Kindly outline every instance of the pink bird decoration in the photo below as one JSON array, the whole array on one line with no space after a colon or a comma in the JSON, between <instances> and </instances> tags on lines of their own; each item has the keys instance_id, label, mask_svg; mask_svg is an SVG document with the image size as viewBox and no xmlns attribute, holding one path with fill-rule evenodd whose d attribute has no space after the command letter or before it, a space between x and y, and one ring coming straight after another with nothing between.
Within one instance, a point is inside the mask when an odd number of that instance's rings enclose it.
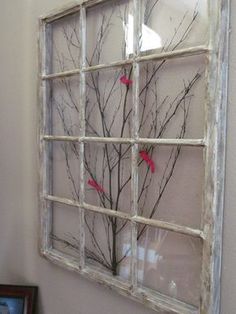
<instances>
[{"instance_id":1,"label":"pink bird decoration","mask_svg":"<svg viewBox=\"0 0 236 314\"><path fill-rule=\"evenodd\" d=\"M128 86L132 84L133 82L133 81L129 79L124 75L120 78L120 82L125 85Z\"/></svg>"},{"instance_id":2,"label":"pink bird decoration","mask_svg":"<svg viewBox=\"0 0 236 314\"><path fill-rule=\"evenodd\" d=\"M95 189L96 189L97 193L98 192L104 193L104 188L103 190L102 186L99 185L95 180L91 179L88 180L88 185L89 185Z\"/></svg>"},{"instance_id":3,"label":"pink bird decoration","mask_svg":"<svg viewBox=\"0 0 236 314\"><path fill-rule=\"evenodd\" d=\"M154 173L155 171L155 164L153 160L151 159L146 151L140 151L139 154L142 159L147 163L150 168L151 172Z\"/></svg>"}]
</instances>

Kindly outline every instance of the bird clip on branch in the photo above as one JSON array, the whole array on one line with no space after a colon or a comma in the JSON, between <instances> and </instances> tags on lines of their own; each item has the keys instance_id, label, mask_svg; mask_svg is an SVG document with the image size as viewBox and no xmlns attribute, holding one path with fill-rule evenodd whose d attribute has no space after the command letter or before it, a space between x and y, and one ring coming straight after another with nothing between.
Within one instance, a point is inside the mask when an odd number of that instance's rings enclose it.
<instances>
[{"instance_id":1,"label":"bird clip on branch","mask_svg":"<svg viewBox=\"0 0 236 314\"><path fill-rule=\"evenodd\" d=\"M139 154L141 158L145 161L150 168L151 172L154 173L155 171L155 164L153 160L151 158L146 151L140 151Z\"/></svg>"},{"instance_id":2,"label":"bird clip on branch","mask_svg":"<svg viewBox=\"0 0 236 314\"><path fill-rule=\"evenodd\" d=\"M94 188L97 192L103 193L105 192L102 186L98 184L95 180L91 179L88 180L88 185L89 185Z\"/></svg>"},{"instance_id":3,"label":"bird clip on branch","mask_svg":"<svg viewBox=\"0 0 236 314\"><path fill-rule=\"evenodd\" d=\"M121 77L120 78L120 82L125 85L128 86L132 85L133 81L129 79L124 75Z\"/></svg>"}]
</instances>

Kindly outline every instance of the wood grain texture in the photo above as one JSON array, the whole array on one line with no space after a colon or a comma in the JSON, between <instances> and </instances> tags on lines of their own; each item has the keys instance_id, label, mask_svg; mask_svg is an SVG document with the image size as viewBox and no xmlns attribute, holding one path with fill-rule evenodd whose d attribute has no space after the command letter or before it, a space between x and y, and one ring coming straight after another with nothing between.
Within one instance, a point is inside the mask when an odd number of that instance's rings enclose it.
<instances>
[{"instance_id":1,"label":"wood grain texture","mask_svg":"<svg viewBox=\"0 0 236 314\"><path fill-rule=\"evenodd\" d=\"M113 143L134 144L147 144L168 145L173 146L177 145L186 146L191 146L204 147L205 143L204 139L171 139L159 138L155 139L145 138L117 138L109 137L111 138L101 137L87 137L81 136L83 137L71 136L61 136L45 135L44 134L43 139L47 141L62 141L83 142L88 143L92 142L99 143Z\"/></svg>"},{"instance_id":2,"label":"wood grain texture","mask_svg":"<svg viewBox=\"0 0 236 314\"><path fill-rule=\"evenodd\" d=\"M133 41L135 54L128 60L86 67L85 61L86 27L86 8L103 2L106 0L89 0L84 2L78 1L55 10L41 17L39 21L40 26L39 33L39 105L40 117L39 154L40 164L39 171L40 234L40 251L47 259L63 267L81 274L87 278L98 282L115 290L120 294L140 302L157 311L161 309L171 313L188 314L218 314L220 310L220 287L222 235L225 153L226 118L227 98L228 58L229 4L230 0L211 0L209 10L210 27L209 34L210 40L208 46L192 47L171 52L139 56L137 49L137 41ZM84 115L85 93L85 73L108 68L115 68L130 64L134 65L135 82L139 79L139 63L144 61L161 60L191 56L203 54L208 56L208 68L206 75L208 82L208 97L206 101L206 110L205 133L204 139L139 139L137 134L138 100L138 86L134 86L133 100L134 104L132 138L105 138L85 137ZM204 210L202 217L202 226L199 230L161 221L149 219L137 216L136 200L137 196L137 167L138 143L144 143L162 145L180 145L204 147L205 159ZM203 259L201 281L201 304L199 309L177 300L146 289L137 288L137 223L142 223L175 232L201 238L203 242ZM132 208L131 215L95 206L89 205L84 202L84 167L83 162L84 146L85 142L119 143L132 143ZM86 266L84 262L84 210L87 210L129 220L132 227L132 279L130 284L126 284L120 280L109 275L98 269ZM80 116L80 135L75 137L51 135L50 109L48 105L48 85L52 79L74 76L79 75L81 80L80 95L81 99ZM51 64L47 57L51 50L51 30L50 23L80 11L81 19L81 27L82 48L80 68L59 73L51 73ZM80 167L80 202L61 198L51 195L52 188L51 145L52 141L74 141L79 143L81 160ZM68 256L53 249L50 237L52 226L52 201L77 207L79 212L80 246L80 261ZM139 19L137 19L134 29L138 34ZM139 0L134 0L134 5L137 11L139 5Z\"/></svg>"}]
</instances>

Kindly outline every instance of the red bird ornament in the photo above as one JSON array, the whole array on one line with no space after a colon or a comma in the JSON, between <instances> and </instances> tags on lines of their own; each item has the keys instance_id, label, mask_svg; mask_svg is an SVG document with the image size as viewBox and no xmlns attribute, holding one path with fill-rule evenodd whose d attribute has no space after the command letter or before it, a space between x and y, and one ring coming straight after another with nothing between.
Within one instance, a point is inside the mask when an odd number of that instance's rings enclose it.
<instances>
[{"instance_id":1,"label":"red bird ornament","mask_svg":"<svg viewBox=\"0 0 236 314\"><path fill-rule=\"evenodd\" d=\"M133 82L133 81L129 79L124 75L120 78L120 82L125 85L128 86L132 84Z\"/></svg>"},{"instance_id":2,"label":"red bird ornament","mask_svg":"<svg viewBox=\"0 0 236 314\"><path fill-rule=\"evenodd\" d=\"M146 151L140 151L139 154L142 159L147 163L150 168L151 172L154 173L155 171L155 164L153 160L151 158Z\"/></svg>"},{"instance_id":3,"label":"red bird ornament","mask_svg":"<svg viewBox=\"0 0 236 314\"><path fill-rule=\"evenodd\" d=\"M97 193L98 192L104 193L104 191L103 187L98 184L95 180L91 179L88 180L88 185L89 185L95 189L96 189Z\"/></svg>"}]
</instances>

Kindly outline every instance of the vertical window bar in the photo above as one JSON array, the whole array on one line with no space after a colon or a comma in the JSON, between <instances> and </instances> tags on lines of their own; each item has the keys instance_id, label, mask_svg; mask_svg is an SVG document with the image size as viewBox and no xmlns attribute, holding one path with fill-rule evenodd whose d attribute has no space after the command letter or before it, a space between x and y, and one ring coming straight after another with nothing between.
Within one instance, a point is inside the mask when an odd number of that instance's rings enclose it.
<instances>
[{"instance_id":1,"label":"vertical window bar","mask_svg":"<svg viewBox=\"0 0 236 314\"><path fill-rule=\"evenodd\" d=\"M206 144L204 151L204 165L205 169L204 174L203 201L203 208L201 216L201 228L207 235L206 239L203 242L202 260L201 281L200 304L201 312L204 311L208 312L209 296L211 285L209 273L210 273L210 268L208 255L211 254L209 250L212 241L209 237L211 232L211 226L208 227L210 217L212 209L212 204L211 193L209 183L211 179L210 176L210 165L215 163L211 160L210 151L210 140L209 136L212 129L211 122L212 107L210 91L211 86L210 78L211 74L210 67L212 59L212 47L212 31L213 23L212 18L213 18L211 10L212 11L211 0L207 1L208 6L207 11L208 9L208 40L207 44L211 52L207 55L207 59L208 65L206 68L206 80L208 84L207 87L207 97L204 108L205 112L204 139ZM210 212L208 220L206 217L208 212Z\"/></svg>"},{"instance_id":2,"label":"vertical window bar","mask_svg":"<svg viewBox=\"0 0 236 314\"><path fill-rule=\"evenodd\" d=\"M81 137L85 136L85 112L86 90L85 74L81 70L80 75L80 98L79 105L80 119L79 123L80 127L79 132ZM81 47L80 68L85 67L86 53L86 13L85 8L81 6L80 15L80 29ZM82 270L85 263L85 241L84 218L84 210L81 206L79 209L79 239L80 243L79 260L79 264ZM84 143L80 141L79 145L80 157L80 176L79 180L80 192L79 191L80 204L84 204L84 147Z\"/></svg>"},{"instance_id":3,"label":"vertical window bar","mask_svg":"<svg viewBox=\"0 0 236 314\"><path fill-rule=\"evenodd\" d=\"M50 249L52 246L51 236L52 226L52 202L44 200L44 194L51 194L53 188L52 175L52 166L51 168L52 160L51 158L52 154L52 143L48 143L44 141L43 136L45 134L51 134L51 117L52 113L50 101L50 82L44 81L40 77L40 87L39 94L41 106L40 117L40 165L41 169L40 186L40 205L42 214L41 215L41 249L43 253ZM45 21L40 20L40 36L39 40L40 54L39 67L40 65L40 74L46 74L50 70L51 66L51 60L50 56L52 49L52 30L51 25L44 22Z\"/></svg>"},{"instance_id":4,"label":"vertical window bar","mask_svg":"<svg viewBox=\"0 0 236 314\"><path fill-rule=\"evenodd\" d=\"M138 144L132 144L132 154L131 163L132 161L131 169L132 173L131 192L131 214L136 217L138 210L138 165L137 167L138 159ZM138 139L138 125L139 117L138 113L139 101L139 65L136 61L133 64L133 99L132 122L132 133L131 135L133 139ZM137 286L137 223L132 220L131 225L131 280L133 291ZM133 0L133 13L134 17L133 34L133 52L135 58L139 53L139 48L140 16L140 0Z\"/></svg>"},{"instance_id":5,"label":"vertical window bar","mask_svg":"<svg viewBox=\"0 0 236 314\"><path fill-rule=\"evenodd\" d=\"M228 36L229 0L221 0L219 1L209 1L209 18L210 22L209 41L210 47L208 79L208 92L206 128L205 171L205 206L203 216L203 226L206 237L203 244L202 277L201 298L200 313L218 314L220 311L220 282L221 266L222 234L224 177L225 151L225 141L226 129L225 131L226 115L227 97L226 93L227 89Z\"/></svg>"}]
</instances>

